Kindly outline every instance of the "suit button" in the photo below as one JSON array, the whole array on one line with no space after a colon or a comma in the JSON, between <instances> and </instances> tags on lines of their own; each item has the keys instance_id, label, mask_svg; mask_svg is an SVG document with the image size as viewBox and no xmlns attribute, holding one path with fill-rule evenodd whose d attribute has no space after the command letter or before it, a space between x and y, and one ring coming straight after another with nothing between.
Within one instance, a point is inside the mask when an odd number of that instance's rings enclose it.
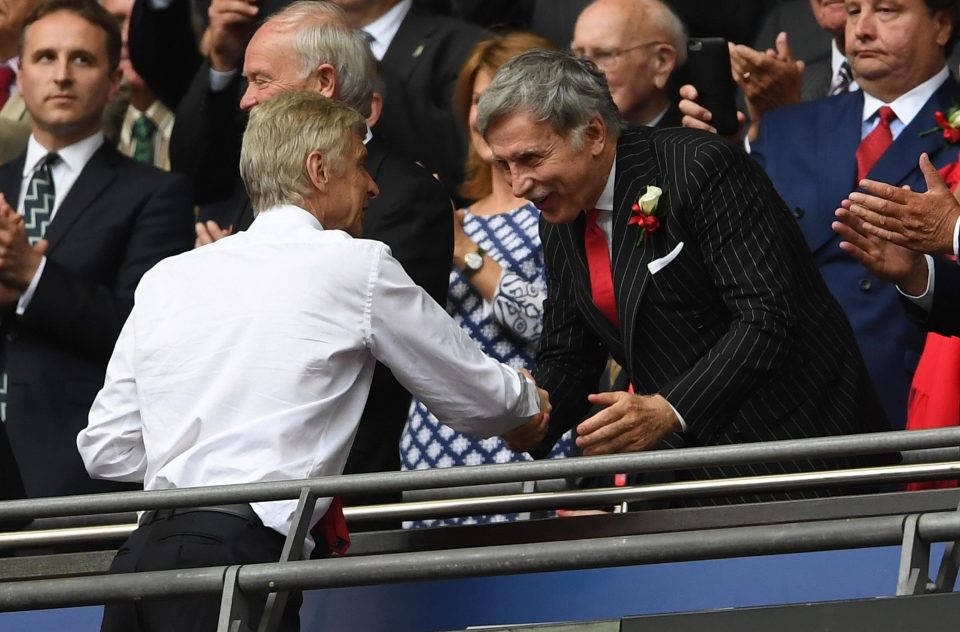
<instances>
[{"instance_id":1,"label":"suit button","mask_svg":"<svg viewBox=\"0 0 960 632\"><path fill-rule=\"evenodd\" d=\"M797 207L796 207L791 211L794 217L798 220L802 219L804 217L805 213L804 209Z\"/></svg>"},{"instance_id":2,"label":"suit button","mask_svg":"<svg viewBox=\"0 0 960 632\"><path fill-rule=\"evenodd\" d=\"M866 278L862 278L858 284L860 289L865 292L870 290L872 288L872 284L870 280Z\"/></svg>"}]
</instances>

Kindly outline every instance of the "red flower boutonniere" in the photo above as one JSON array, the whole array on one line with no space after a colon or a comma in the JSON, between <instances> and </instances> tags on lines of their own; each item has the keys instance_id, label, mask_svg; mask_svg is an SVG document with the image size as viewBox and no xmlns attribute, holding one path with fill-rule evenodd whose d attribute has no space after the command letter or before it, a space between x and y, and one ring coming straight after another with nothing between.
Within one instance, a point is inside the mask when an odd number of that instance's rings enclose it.
<instances>
[{"instance_id":1,"label":"red flower boutonniere","mask_svg":"<svg viewBox=\"0 0 960 632\"><path fill-rule=\"evenodd\" d=\"M641 233L637 243L638 246L645 241L648 235L658 230L662 223L660 218L666 213L666 204L661 205L660 200L666 190L653 185L648 185L645 192L632 207L634 215L629 219L628 224L637 225L641 228Z\"/></svg>"},{"instance_id":2,"label":"red flower boutonniere","mask_svg":"<svg viewBox=\"0 0 960 632\"><path fill-rule=\"evenodd\" d=\"M956 104L945 113L938 111L934 113L934 118L938 126L920 133L921 137L941 131L946 142L951 145L960 142L960 104Z\"/></svg>"}]
</instances>

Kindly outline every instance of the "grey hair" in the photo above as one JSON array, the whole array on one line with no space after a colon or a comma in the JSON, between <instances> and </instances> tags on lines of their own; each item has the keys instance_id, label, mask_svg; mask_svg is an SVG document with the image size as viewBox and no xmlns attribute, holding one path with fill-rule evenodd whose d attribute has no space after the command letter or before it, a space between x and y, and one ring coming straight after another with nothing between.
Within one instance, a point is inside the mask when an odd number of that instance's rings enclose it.
<instances>
[{"instance_id":1,"label":"grey hair","mask_svg":"<svg viewBox=\"0 0 960 632\"><path fill-rule=\"evenodd\" d=\"M650 0L648 4L649 18L655 28L676 51L676 67L682 67L687 61L687 43L688 37L683 22L667 4L659 0Z\"/></svg>"},{"instance_id":2,"label":"grey hair","mask_svg":"<svg viewBox=\"0 0 960 632\"><path fill-rule=\"evenodd\" d=\"M270 16L266 22L294 31L293 47L299 63L301 76L305 79L321 64L330 64L336 69L337 77L338 98L358 111L366 117L370 115L372 94L379 80L376 60L362 34L348 26L345 12L333 3L314 0L299 0Z\"/></svg>"},{"instance_id":3,"label":"grey hair","mask_svg":"<svg viewBox=\"0 0 960 632\"><path fill-rule=\"evenodd\" d=\"M334 175L342 174L346 164L346 155L355 137L363 140L367 129L365 119L355 109L311 91L289 90L252 109L243 138L240 160L240 172L255 212L259 212L283 204L303 205L313 188L306 170L306 159L311 152L318 151L330 164Z\"/></svg>"},{"instance_id":4,"label":"grey hair","mask_svg":"<svg viewBox=\"0 0 960 632\"><path fill-rule=\"evenodd\" d=\"M534 50L520 55L506 63L498 70L491 83L480 97L477 108L477 123L480 132L485 138L490 127L503 117L516 112L528 113L536 122L549 122L557 133L570 139L576 149L582 147L583 133L590 121L599 116L603 119L610 133L616 138L625 125L612 98L604 75L591 63L560 51Z\"/></svg>"}]
</instances>

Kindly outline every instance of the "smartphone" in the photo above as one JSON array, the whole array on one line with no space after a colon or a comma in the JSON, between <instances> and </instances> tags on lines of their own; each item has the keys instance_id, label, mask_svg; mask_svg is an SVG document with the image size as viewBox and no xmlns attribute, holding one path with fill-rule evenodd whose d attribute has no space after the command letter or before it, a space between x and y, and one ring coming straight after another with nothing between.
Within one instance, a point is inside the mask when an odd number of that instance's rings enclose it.
<instances>
[{"instance_id":1,"label":"smartphone","mask_svg":"<svg viewBox=\"0 0 960 632\"><path fill-rule=\"evenodd\" d=\"M735 86L732 77L728 46L724 38L697 38L688 40L688 56L687 67L691 83L697 90L699 96L698 103L712 113L711 123L720 135L727 136L737 133L739 126L736 113Z\"/></svg>"}]
</instances>

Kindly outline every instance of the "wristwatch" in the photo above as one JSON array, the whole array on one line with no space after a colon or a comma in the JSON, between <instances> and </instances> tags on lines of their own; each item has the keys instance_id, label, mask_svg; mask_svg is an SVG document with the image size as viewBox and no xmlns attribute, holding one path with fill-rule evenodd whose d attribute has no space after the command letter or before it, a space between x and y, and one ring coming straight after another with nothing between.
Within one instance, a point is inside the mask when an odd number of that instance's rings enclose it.
<instances>
[{"instance_id":1,"label":"wristwatch","mask_svg":"<svg viewBox=\"0 0 960 632\"><path fill-rule=\"evenodd\" d=\"M464 263L463 272L465 276L469 277L477 273L482 268L484 261L484 252L479 246L476 250L466 253L463 259Z\"/></svg>"}]
</instances>

